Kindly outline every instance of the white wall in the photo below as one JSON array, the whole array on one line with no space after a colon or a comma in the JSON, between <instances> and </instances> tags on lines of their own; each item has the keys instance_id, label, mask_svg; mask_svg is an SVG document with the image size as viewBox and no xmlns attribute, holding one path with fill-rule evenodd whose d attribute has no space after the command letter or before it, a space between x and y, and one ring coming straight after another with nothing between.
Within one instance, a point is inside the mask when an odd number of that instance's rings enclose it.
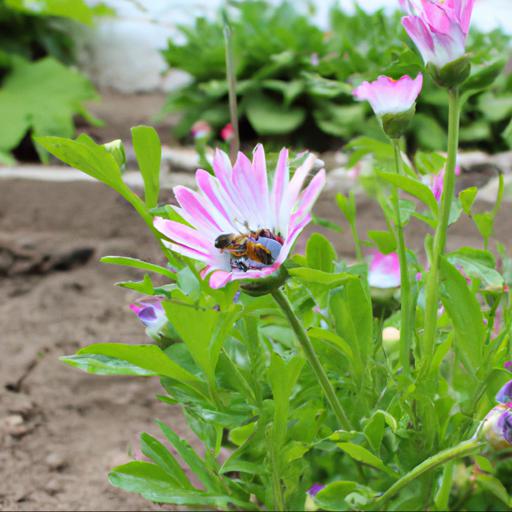
<instances>
[{"instance_id":1,"label":"white wall","mask_svg":"<svg viewBox=\"0 0 512 512\"><path fill-rule=\"evenodd\" d=\"M168 37L177 37L176 24L189 23L198 15L213 15L223 0L103 0L117 11L117 18L101 19L93 29L87 29L79 38L79 65L93 80L100 87L110 87L123 92L137 92L161 90L167 90L183 83L186 78L181 73L173 72L162 75L168 68L158 50L165 48ZM500 25L512 34L512 0L477 0L473 22L477 27L488 30ZM334 2L330 0L312 0L317 10L315 20L319 25L326 26L329 8ZM359 0L358 4L369 11L382 7L392 10L398 4L398 0ZM352 10L355 0L337 0L342 7ZM306 5L305 1L295 0L298 5ZM88 0L92 5L98 0ZM281 0L272 0L275 4Z\"/></svg>"}]
</instances>

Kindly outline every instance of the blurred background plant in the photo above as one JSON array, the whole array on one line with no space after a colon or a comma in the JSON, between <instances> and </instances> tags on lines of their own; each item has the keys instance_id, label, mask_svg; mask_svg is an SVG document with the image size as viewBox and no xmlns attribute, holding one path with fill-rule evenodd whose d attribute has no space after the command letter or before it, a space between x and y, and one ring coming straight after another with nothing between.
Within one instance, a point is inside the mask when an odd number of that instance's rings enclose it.
<instances>
[{"instance_id":1,"label":"blurred background plant","mask_svg":"<svg viewBox=\"0 0 512 512\"><path fill-rule=\"evenodd\" d=\"M85 76L71 67L75 63L74 41L71 35L77 24L91 25L97 16L114 14L112 10L102 3L90 8L83 0L0 0L0 110L2 114L2 123L0 127L0 162L9 163L13 161L11 152L22 159L35 156L30 135L52 134L66 136L75 135L73 116L78 114L94 125L100 122L88 113L83 103L98 97L95 88ZM43 162L48 158L43 148L36 147L38 153Z\"/></svg>"},{"instance_id":2,"label":"blurred background plant","mask_svg":"<svg viewBox=\"0 0 512 512\"><path fill-rule=\"evenodd\" d=\"M290 2L275 5L265 0L229 2L230 22L232 26L237 78L241 133L242 139L247 140L270 136L276 145L292 142L297 146L305 146L318 150L330 149L339 138L346 141L357 133L382 138L381 132L368 107L354 102L351 93L354 85L382 74L398 77L406 73L416 76L422 66L419 55L412 49L400 24L401 13L386 13L382 10L369 14L356 5L355 12L349 13L338 6L331 8L328 31L324 32L316 26L309 15ZM228 121L228 100L224 66L223 19L220 11L214 19L198 17L193 25L180 25L181 41L171 40L163 53L170 67L188 72L193 80L187 85L171 93L161 114L177 113L182 116L175 129L175 135L182 139L188 135L193 124L199 119L206 121L218 132ZM506 130L512 107L512 80L509 70L505 70L490 90L472 97L468 102L462 122L462 147L479 148L493 153L512 146L512 128ZM408 142L412 149L421 145L425 149L438 150L445 147L444 95L427 78ZM472 30L470 48L479 63L509 58L511 51L508 35L497 29L488 33Z\"/></svg>"}]
</instances>

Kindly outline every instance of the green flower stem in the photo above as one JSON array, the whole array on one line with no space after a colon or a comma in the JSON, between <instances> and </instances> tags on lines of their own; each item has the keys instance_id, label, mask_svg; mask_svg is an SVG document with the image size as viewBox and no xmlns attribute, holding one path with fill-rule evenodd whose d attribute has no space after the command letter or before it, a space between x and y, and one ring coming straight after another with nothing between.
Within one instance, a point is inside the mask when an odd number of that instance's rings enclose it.
<instances>
[{"instance_id":1,"label":"green flower stem","mask_svg":"<svg viewBox=\"0 0 512 512\"><path fill-rule=\"evenodd\" d=\"M437 468L450 461L470 455L478 451L485 443L479 440L473 439L474 440L464 441L454 447L442 451L422 462L397 481L381 496L371 504L371 510L382 510L386 503L402 489L427 472Z\"/></svg>"},{"instance_id":2,"label":"green flower stem","mask_svg":"<svg viewBox=\"0 0 512 512\"><path fill-rule=\"evenodd\" d=\"M395 221L398 252L400 266L401 286L400 296L401 298L401 315L400 338L400 359L405 374L410 373L410 355L413 332L411 304L411 289L407 261L407 255L400 209L398 187L393 187L392 200L395 213ZM393 143L396 171L398 175L403 174L401 152L399 143L399 139L393 139Z\"/></svg>"},{"instance_id":3,"label":"green flower stem","mask_svg":"<svg viewBox=\"0 0 512 512\"><path fill-rule=\"evenodd\" d=\"M275 288L271 293L277 303L283 311L296 335L305 355L319 382L329 403L341 426L346 430L353 430L351 423L341 404L338 399L334 390L321 364L310 340L303 326L295 314L290 303L284 293L279 288Z\"/></svg>"},{"instance_id":4,"label":"green flower stem","mask_svg":"<svg viewBox=\"0 0 512 512\"><path fill-rule=\"evenodd\" d=\"M363 254L361 246L361 242L357 231L357 227L355 221L354 222L350 222L350 227L354 243L355 252L357 261L359 262L363 262L364 260Z\"/></svg>"},{"instance_id":5,"label":"green flower stem","mask_svg":"<svg viewBox=\"0 0 512 512\"><path fill-rule=\"evenodd\" d=\"M240 146L240 142L238 120L237 97L236 92L236 79L232 38L232 32L226 11L223 12L224 22L225 56L226 66L226 75L228 86L230 120L233 130L233 137L230 144L230 158L233 164L236 159Z\"/></svg>"},{"instance_id":6,"label":"green flower stem","mask_svg":"<svg viewBox=\"0 0 512 512\"><path fill-rule=\"evenodd\" d=\"M454 194L456 162L459 136L460 104L458 90L449 90L449 115L448 138L448 153L443 185L440 213L435 234L428 276L426 286L426 299L423 342L421 348L422 366L420 376L425 376L429 373L435 342L437 323L439 272L440 261L445 249L449 217Z\"/></svg>"}]
</instances>

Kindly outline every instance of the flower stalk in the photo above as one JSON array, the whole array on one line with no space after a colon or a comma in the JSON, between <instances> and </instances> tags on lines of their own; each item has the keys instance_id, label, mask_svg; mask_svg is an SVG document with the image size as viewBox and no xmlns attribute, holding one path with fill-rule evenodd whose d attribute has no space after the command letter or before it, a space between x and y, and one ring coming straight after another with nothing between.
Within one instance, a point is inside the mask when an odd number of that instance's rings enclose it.
<instances>
[{"instance_id":1,"label":"flower stalk","mask_svg":"<svg viewBox=\"0 0 512 512\"><path fill-rule=\"evenodd\" d=\"M230 121L232 129L232 136L230 139L230 158L233 164L240 148L240 142L238 120L238 114L236 90L236 79L232 38L232 32L226 11L223 12L224 22L225 56L226 66L226 75L228 87Z\"/></svg>"},{"instance_id":2,"label":"flower stalk","mask_svg":"<svg viewBox=\"0 0 512 512\"><path fill-rule=\"evenodd\" d=\"M353 430L351 423L343 407L339 401L334 389L327 376L325 371L320 362L312 344L303 326L293 310L292 306L283 292L279 289L275 289L271 293L273 297L287 318L291 326L294 331L308 361L316 376L333 411L341 426L346 430Z\"/></svg>"},{"instance_id":3,"label":"flower stalk","mask_svg":"<svg viewBox=\"0 0 512 512\"><path fill-rule=\"evenodd\" d=\"M411 288L408 270L406 248L400 210L398 187L393 187L392 199L395 212L395 220L397 244L397 251L399 256L401 289L400 293L401 301L401 317L400 340L400 360L405 374L410 373L410 354L413 334L411 292ZM392 139L393 143L396 171L399 175L403 174L401 153L400 148L399 139Z\"/></svg>"},{"instance_id":4,"label":"flower stalk","mask_svg":"<svg viewBox=\"0 0 512 512\"><path fill-rule=\"evenodd\" d=\"M386 503L401 490L415 480L424 474L437 468L447 463L447 462L473 454L486 444L482 441L477 439L473 439L464 441L454 447L442 451L430 457L418 465L397 481L381 496L377 500L373 502L371 510L384 510Z\"/></svg>"},{"instance_id":5,"label":"flower stalk","mask_svg":"<svg viewBox=\"0 0 512 512\"><path fill-rule=\"evenodd\" d=\"M449 111L448 144L446 171L444 177L440 211L435 234L429 272L426 285L425 325L424 330L423 343L421 348L422 368L419 376L425 376L429 373L434 348L437 324L439 273L440 261L445 249L449 218L454 194L456 162L459 138L460 112L461 108L459 94L457 89L448 90L449 96Z\"/></svg>"}]
</instances>

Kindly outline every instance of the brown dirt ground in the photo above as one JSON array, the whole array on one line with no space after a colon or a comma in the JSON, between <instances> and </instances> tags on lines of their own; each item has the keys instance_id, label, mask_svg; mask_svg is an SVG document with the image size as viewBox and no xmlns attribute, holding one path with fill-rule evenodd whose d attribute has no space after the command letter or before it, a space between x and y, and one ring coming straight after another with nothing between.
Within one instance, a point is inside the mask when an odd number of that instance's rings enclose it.
<instances>
[{"instance_id":1,"label":"brown dirt ground","mask_svg":"<svg viewBox=\"0 0 512 512\"><path fill-rule=\"evenodd\" d=\"M141 498L112 488L105 479L109 468L130 460L129 451L137 446L137 436L141 431L158 432L153 420L159 417L185 435L187 430L179 411L154 399L160 388L157 379L100 377L88 375L58 362L58 356L75 352L77 348L95 342L145 342L143 329L128 307L135 294L113 286L113 282L139 276L136 271L100 264L97 259L106 254L128 255L155 261L160 259L157 247L142 222L125 202L104 186L88 182L62 183L4 180L0 184L0 284L2 299L0 310L0 510L158 510L162 507L149 504ZM383 227L379 209L362 199L359 219L361 231ZM450 245L457 246L475 242L475 233L469 223L461 223L451 234ZM512 219L508 213L510 205L506 205L498 223L498 238L509 243L512 232ZM348 231L332 236L341 255L348 258L353 254ZM328 194L320 203L317 214L336 219L339 215ZM413 247L421 249L424 231L414 224L409 231L408 240Z\"/></svg>"}]
</instances>

